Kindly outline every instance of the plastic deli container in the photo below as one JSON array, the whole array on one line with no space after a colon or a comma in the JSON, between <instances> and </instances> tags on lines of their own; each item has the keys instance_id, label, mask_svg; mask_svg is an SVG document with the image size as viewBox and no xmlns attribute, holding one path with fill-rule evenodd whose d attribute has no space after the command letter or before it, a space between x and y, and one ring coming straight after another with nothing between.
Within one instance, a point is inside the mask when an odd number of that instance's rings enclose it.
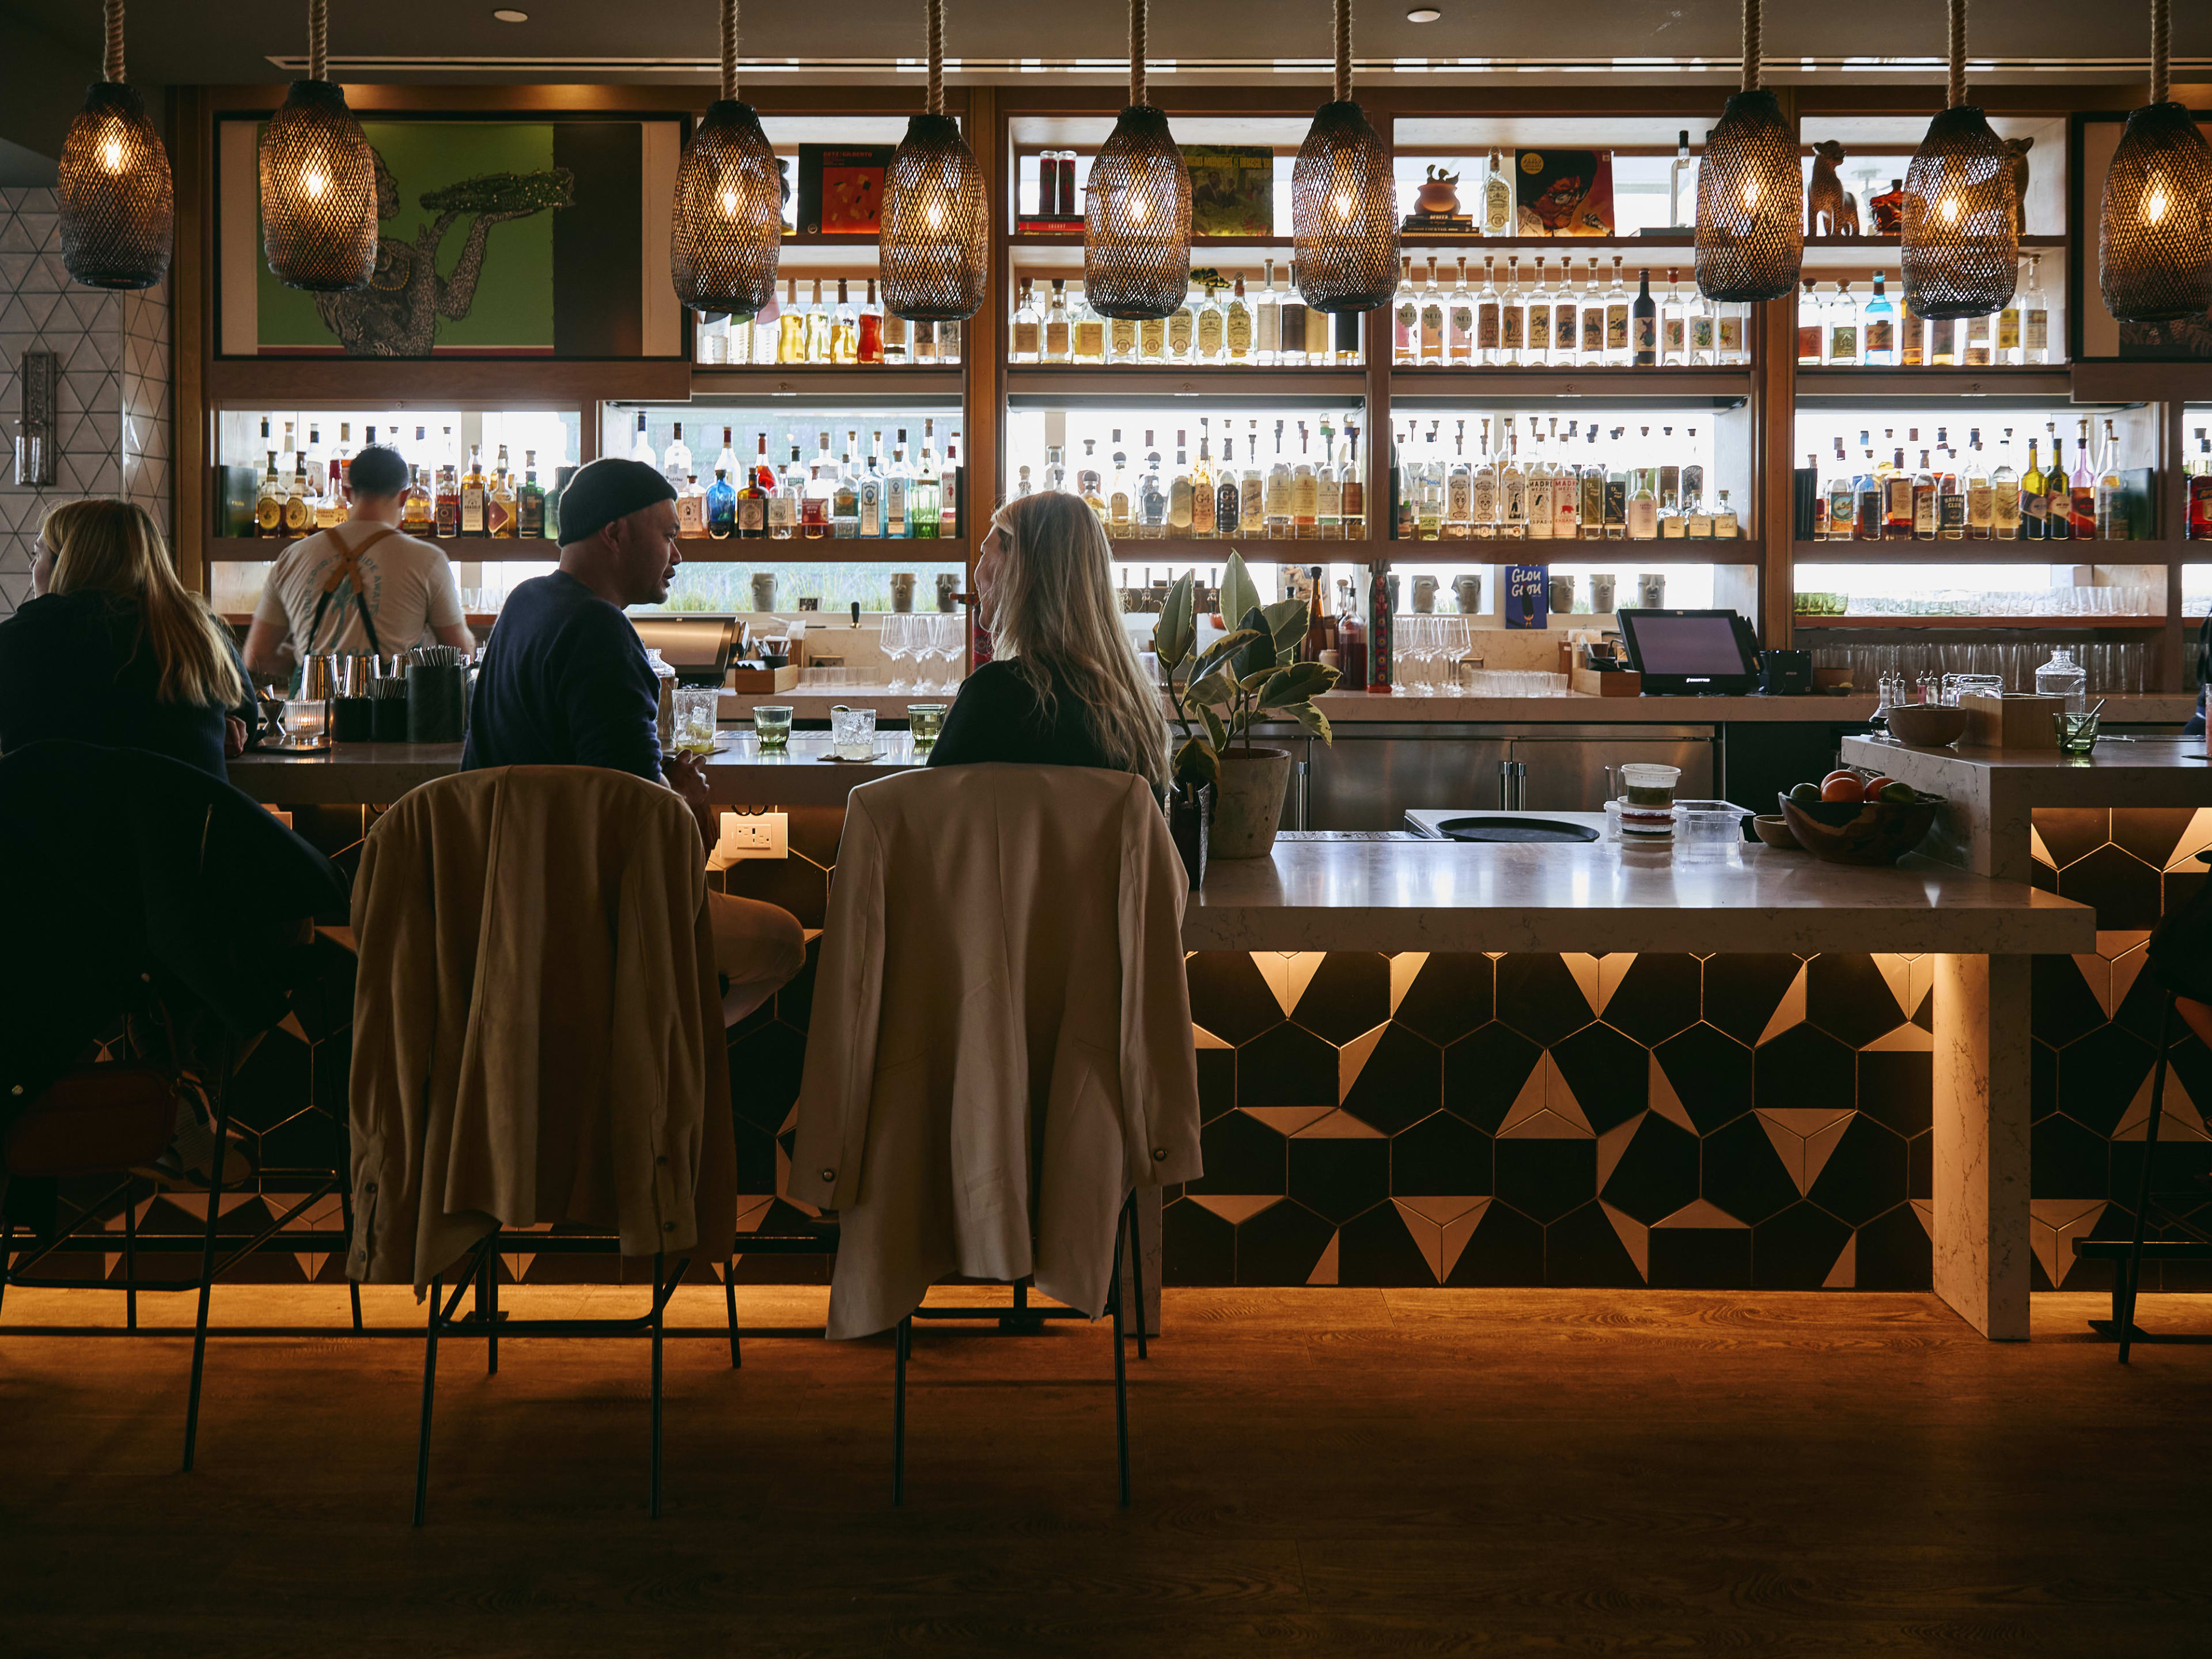
<instances>
[{"instance_id":1,"label":"plastic deli container","mask_svg":"<svg viewBox=\"0 0 2212 1659\"><path fill-rule=\"evenodd\" d=\"M1623 840L1653 842L1672 839L1675 831L1676 814L1673 793L1680 775L1679 768L1658 763L1631 763L1619 769L1626 794L1620 805L1620 821Z\"/></svg>"}]
</instances>

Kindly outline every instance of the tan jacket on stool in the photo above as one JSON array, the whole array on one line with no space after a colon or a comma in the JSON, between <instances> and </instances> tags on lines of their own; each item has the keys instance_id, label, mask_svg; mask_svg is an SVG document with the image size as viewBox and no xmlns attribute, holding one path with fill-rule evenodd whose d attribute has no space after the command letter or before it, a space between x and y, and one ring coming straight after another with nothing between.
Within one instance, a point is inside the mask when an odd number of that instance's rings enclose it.
<instances>
[{"instance_id":1,"label":"tan jacket on stool","mask_svg":"<svg viewBox=\"0 0 2212 1659\"><path fill-rule=\"evenodd\" d=\"M356 1224L348 1272L355 1280L427 1285L495 1225L574 1222L615 1229L628 1256L690 1251L717 1263L730 1253L735 1223L735 1142L701 842L691 811L674 793L623 772L586 767L517 767L471 771L423 785L400 799L368 835L351 912L359 953L349 1086Z\"/></svg>"},{"instance_id":2,"label":"tan jacket on stool","mask_svg":"<svg viewBox=\"0 0 2212 1659\"><path fill-rule=\"evenodd\" d=\"M911 772L853 791L830 896L787 1188L791 1198L841 1212L841 1234L828 1326L831 1337L862 1336L896 1324L941 1278L1011 1280L1033 1273L1042 1292L1097 1316L1107 1300L1119 1206L1133 1187L1186 1182L1201 1174L1195 1064L1180 932L1188 884L1158 803L1141 778L1123 772L986 763Z\"/></svg>"}]
</instances>

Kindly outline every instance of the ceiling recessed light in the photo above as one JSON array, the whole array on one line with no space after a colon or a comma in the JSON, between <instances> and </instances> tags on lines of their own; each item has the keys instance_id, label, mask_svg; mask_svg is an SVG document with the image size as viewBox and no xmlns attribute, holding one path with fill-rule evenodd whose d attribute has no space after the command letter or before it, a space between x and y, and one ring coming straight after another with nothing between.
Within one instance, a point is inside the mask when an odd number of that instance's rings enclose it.
<instances>
[{"instance_id":1,"label":"ceiling recessed light","mask_svg":"<svg viewBox=\"0 0 2212 1659\"><path fill-rule=\"evenodd\" d=\"M508 24L520 24L528 21L528 14L521 10L510 9L496 9L491 13L494 20Z\"/></svg>"},{"instance_id":2,"label":"ceiling recessed light","mask_svg":"<svg viewBox=\"0 0 2212 1659\"><path fill-rule=\"evenodd\" d=\"M1418 24L1432 23L1440 20L1441 13L1438 9L1431 7L1415 7L1406 13L1407 21Z\"/></svg>"}]
</instances>

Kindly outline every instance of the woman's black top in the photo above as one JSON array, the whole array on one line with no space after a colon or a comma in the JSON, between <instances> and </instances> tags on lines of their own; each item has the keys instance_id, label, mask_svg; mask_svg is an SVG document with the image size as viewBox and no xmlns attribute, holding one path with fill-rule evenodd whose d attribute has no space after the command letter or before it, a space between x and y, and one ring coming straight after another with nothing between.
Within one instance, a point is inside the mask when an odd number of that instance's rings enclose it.
<instances>
[{"instance_id":1,"label":"woman's black top","mask_svg":"<svg viewBox=\"0 0 2212 1659\"><path fill-rule=\"evenodd\" d=\"M1084 708L1055 681L1053 717L1048 721L1028 679L1011 662L991 662L968 676L949 711L928 761L931 766L1001 762L1124 769L1103 753L1085 719Z\"/></svg>"},{"instance_id":2,"label":"woman's black top","mask_svg":"<svg viewBox=\"0 0 2212 1659\"><path fill-rule=\"evenodd\" d=\"M151 750L225 779L225 714L254 722L252 703L235 710L161 700L161 668L149 641L142 636L138 604L130 598L97 590L34 598L0 625L0 754L47 738Z\"/></svg>"}]
</instances>

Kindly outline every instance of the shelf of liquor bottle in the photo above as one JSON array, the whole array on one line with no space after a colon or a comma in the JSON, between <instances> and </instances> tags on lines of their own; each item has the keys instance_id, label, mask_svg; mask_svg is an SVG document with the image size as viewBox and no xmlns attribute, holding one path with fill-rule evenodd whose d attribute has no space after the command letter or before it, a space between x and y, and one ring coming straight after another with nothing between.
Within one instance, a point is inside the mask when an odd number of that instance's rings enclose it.
<instances>
[{"instance_id":1,"label":"shelf of liquor bottle","mask_svg":"<svg viewBox=\"0 0 2212 1659\"><path fill-rule=\"evenodd\" d=\"M1796 371L1798 401L1832 404L1856 399L1911 398L1927 400L1957 398L2023 400L2038 404L2066 403L2074 392L2072 374L2064 366L1948 368L1889 368L1876 366L1800 364Z\"/></svg>"},{"instance_id":2,"label":"shelf of liquor bottle","mask_svg":"<svg viewBox=\"0 0 2212 1659\"><path fill-rule=\"evenodd\" d=\"M1219 564L1234 550L1250 562L1300 565L1320 563L1368 563L1390 556L1391 543L1364 538L1271 538L1257 534L1232 534L1210 538L1111 538L1112 558L1121 563Z\"/></svg>"},{"instance_id":3,"label":"shelf of liquor bottle","mask_svg":"<svg viewBox=\"0 0 2212 1659\"><path fill-rule=\"evenodd\" d=\"M957 404L963 392L963 372L958 365L930 367L771 364L752 366L700 363L692 367L690 399L738 398L806 398L851 406L876 403L885 404Z\"/></svg>"},{"instance_id":4,"label":"shelf of liquor bottle","mask_svg":"<svg viewBox=\"0 0 2212 1659\"><path fill-rule=\"evenodd\" d=\"M947 560L967 557L966 544L954 538L868 538L842 536L733 537L683 536L678 544L685 562L739 562L781 560L792 563L894 562L905 555L895 550L939 548ZM456 562L558 562L559 544L542 538L422 538ZM264 562L274 560L295 538L211 538L206 557L216 562ZM1149 542L1130 544L1158 549L1169 544Z\"/></svg>"},{"instance_id":5,"label":"shelf of liquor bottle","mask_svg":"<svg viewBox=\"0 0 2212 1659\"><path fill-rule=\"evenodd\" d=\"M1495 564L1547 564L1586 565L1631 556L1661 562L1689 565L1762 565L1765 545L1755 538L1670 537L1651 538L1458 537L1444 536L1436 540L1389 539L1376 543L1376 557L1405 566L1468 560L1471 556Z\"/></svg>"},{"instance_id":6,"label":"shelf of liquor bottle","mask_svg":"<svg viewBox=\"0 0 2212 1659\"><path fill-rule=\"evenodd\" d=\"M2194 556L2212 562L2212 543L2174 542L2148 539L1923 539L1918 538L1804 540L1792 542L1792 557L1797 562L1823 564L2002 565L2162 564L2191 557L2190 550L2200 550Z\"/></svg>"},{"instance_id":7,"label":"shelf of liquor bottle","mask_svg":"<svg viewBox=\"0 0 2212 1659\"><path fill-rule=\"evenodd\" d=\"M1856 266L1877 265L1899 266L1901 258L1901 241L1897 236L1846 236L1824 235L1806 237L1803 265L1808 271L1849 270ZM2065 249L2067 239L2062 234L2035 234L2019 237L2018 244L2022 255ZM2055 283L2058 279L2058 267L2046 267Z\"/></svg>"},{"instance_id":8,"label":"shelf of liquor bottle","mask_svg":"<svg viewBox=\"0 0 2212 1659\"><path fill-rule=\"evenodd\" d=\"M1462 364L1459 365L1400 365L1390 370L1394 405L1446 405L1472 398L1589 398L1610 404L1627 401L1733 407L1749 400L1753 373L1747 365L1711 368L1644 368L1603 366L1555 368Z\"/></svg>"},{"instance_id":9,"label":"shelf of liquor bottle","mask_svg":"<svg viewBox=\"0 0 2212 1659\"><path fill-rule=\"evenodd\" d=\"M2110 630L2152 630L2164 628L2167 618L2162 616L2124 616L2106 614L2041 615L2019 617L1909 614L1829 616L1799 614L1793 620L1797 631L1834 629L1929 629L1949 630L2027 629L2076 633Z\"/></svg>"},{"instance_id":10,"label":"shelf of liquor bottle","mask_svg":"<svg viewBox=\"0 0 2212 1659\"><path fill-rule=\"evenodd\" d=\"M1364 368L1316 368L1298 367L1234 368L1212 365L1010 363L1004 371L1009 404L1034 405L1040 400L1127 403L1164 398L1281 399L1307 398L1336 403L1364 398L1366 382Z\"/></svg>"},{"instance_id":11,"label":"shelf of liquor bottle","mask_svg":"<svg viewBox=\"0 0 2212 1659\"><path fill-rule=\"evenodd\" d=\"M410 532L457 562L495 562L505 560L558 561L558 544L541 538L470 537L441 538ZM205 557L215 562L251 562L272 561L293 542L305 538L304 537L219 537L209 538Z\"/></svg>"}]
</instances>

